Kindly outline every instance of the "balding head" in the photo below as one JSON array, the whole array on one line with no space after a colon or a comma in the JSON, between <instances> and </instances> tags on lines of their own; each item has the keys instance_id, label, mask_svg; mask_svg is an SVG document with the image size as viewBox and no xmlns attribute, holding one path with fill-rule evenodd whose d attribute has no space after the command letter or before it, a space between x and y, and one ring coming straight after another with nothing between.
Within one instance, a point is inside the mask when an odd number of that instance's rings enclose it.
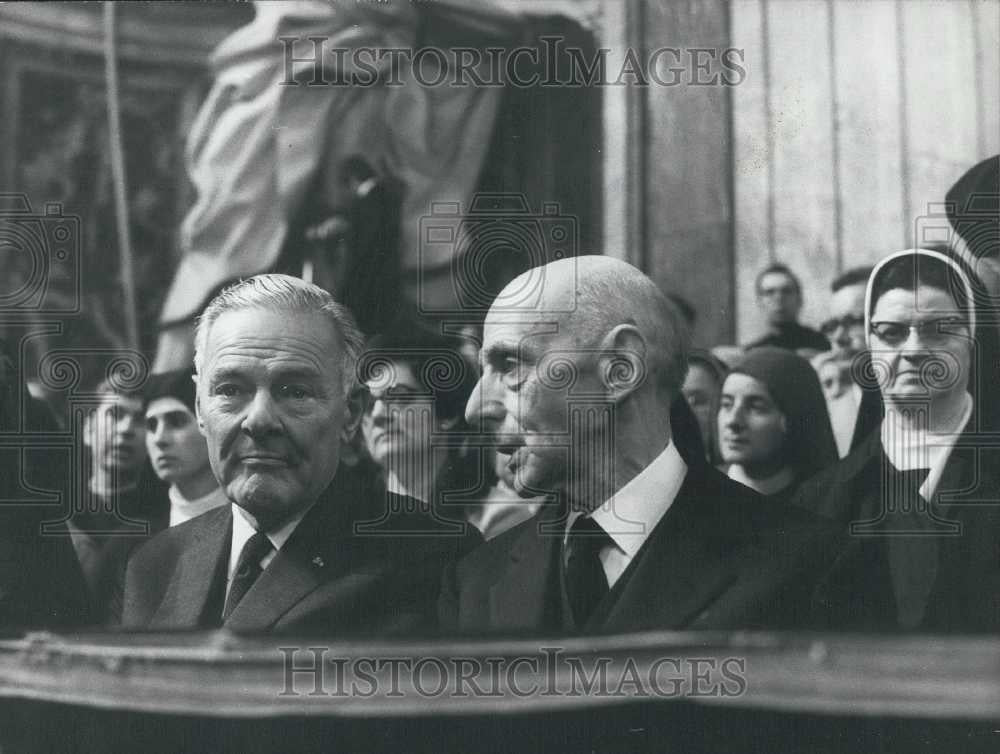
<instances>
[{"instance_id":1,"label":"balding head","mask_svg":"<svg viewBox=\"0 0 1000 754\"><path fill-rule=\"evenodd\" d=\"M633 327L641 337L644 345L644 373L672 397L681 389L687 369L689 334L683 316L649 277L633 266L621 260L604 256L581 256L556 261L528 271L514 279L499 295L488 316L488 320L530 317L554 322L572 336L576 346L582 349L596 349L615 328L624 325Z\"/></svg>"},{"instance_id":2,"label":"balding head","mask_svg":"<svg viewBox=\"0 0 1000 754\"><path fill-rule=\"evenodd\" d=\"M602 503L661 452L671 437L670 406L680 389L687 367L687 335L682 316L647 277L625 262L604 257L588 256L559 261L532 270L511 282L497 298L486 317L480 359L483 371L466 409L469 424L495 436L498 450L509 457L507 468L520 495L529 496L562 491L572 503L587 511Z\"/></svg>"}]
</instances>

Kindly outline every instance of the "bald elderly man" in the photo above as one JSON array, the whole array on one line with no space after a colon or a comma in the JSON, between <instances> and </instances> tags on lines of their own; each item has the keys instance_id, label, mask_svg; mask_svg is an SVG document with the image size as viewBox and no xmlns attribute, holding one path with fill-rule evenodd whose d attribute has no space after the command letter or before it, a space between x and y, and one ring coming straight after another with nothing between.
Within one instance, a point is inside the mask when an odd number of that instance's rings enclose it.
<instances>
[{"instance_id":1,"label":"bald elderly man","mask_svg":"<svg viewBox=\"0 0 1000 754\"><path fill-rule=\"evenodd\" d=\"M558 501L466 556L448 571L439 605L443 625L464 633L496 631L614 632L653 629L717 629L807 626L813 575L830 550L830 531L806 514L766 506L755 493L724 476L699 457L683 452L687 439L672 431L671 408L686 375L688 336L677 312L651 280L629 264L607 257L586 256L551 263L516 278L498 297L486 316L481 357L482 374L466 410L471 425L491 434L507 460L517 491L524 496L549 495Z\"/></svg>"}]
</instances>

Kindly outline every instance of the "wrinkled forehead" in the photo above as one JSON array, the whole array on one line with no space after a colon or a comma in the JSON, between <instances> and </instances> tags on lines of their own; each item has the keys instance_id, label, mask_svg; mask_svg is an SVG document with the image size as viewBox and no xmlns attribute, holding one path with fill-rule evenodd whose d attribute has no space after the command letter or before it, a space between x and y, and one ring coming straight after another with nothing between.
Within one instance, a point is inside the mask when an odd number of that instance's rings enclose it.
<instances>
[{"instance_id":1,"label":"wrinkled forehead","mask_svg":"<svg viewBox=\"0 0 1000 754\"><path fill-rule=\"evenodd\" d=\"M232 360L253 359L276 363L305 363L324 373L331 368L338 370L343 362L345 349L339 333L326 316L318 312L302 312L291 310L275 310L264 308L244 308L225 312L213 322L207 334L202 367L208 372Z\"/></svg>"},{"instance_id":2,"label":"wrinkled forehead","mask_svg":"<svg viewBox=\"0 0 1000 754\"><path fill-rule=\"evenodd\" d=\"M483 351L501 343L509 347L542 347L551 341L576 338L578 328L570 317L544 316L528 316L507 312L496 312L492 310L485 320L483 334Z\"/></svg>"}]
</instances>

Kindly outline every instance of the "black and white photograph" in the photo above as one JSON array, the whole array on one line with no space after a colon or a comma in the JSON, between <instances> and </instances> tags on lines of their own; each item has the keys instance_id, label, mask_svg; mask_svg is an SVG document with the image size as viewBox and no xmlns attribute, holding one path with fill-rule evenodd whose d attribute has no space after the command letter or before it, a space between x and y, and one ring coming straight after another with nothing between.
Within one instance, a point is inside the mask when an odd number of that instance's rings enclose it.
<instances>
[{"instance_id":1,"label":"black and white photograph","mask_svg":"<svg viewBox=\"0 0 1000 754\"><path fill-rule=\"evenodd\" d=\"M48 752L600 752L891 753L1000 751L1000 0L93 0L85 2L0 2L0 754Z\"/></svg>"}]
</instances>

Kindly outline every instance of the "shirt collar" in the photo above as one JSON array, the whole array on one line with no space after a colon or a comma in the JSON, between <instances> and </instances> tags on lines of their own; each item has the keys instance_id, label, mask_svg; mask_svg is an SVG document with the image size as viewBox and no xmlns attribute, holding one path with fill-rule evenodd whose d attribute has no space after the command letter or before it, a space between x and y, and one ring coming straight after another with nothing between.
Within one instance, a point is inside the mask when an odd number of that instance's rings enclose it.
<instances>
[{"instance_id":1,"label":"shirt collar","mask_svg":"<svg viewBox=\"0 0 1000 754\"><path fill-rule=\"evenodd\" d=\"M224 491L221 487L217 487L204 496L191 500L185 499L175 485L171 485L168 491L168 495L170 503L169 526L175 526L210 510L230 502Z\"/></svg>"},{"instance_id":2,"label":"shirt collar","mask_svg":"<svg viewBox=\"0 0 1000 754\"><path fill-rule=\"evenodd\" d=\"M591 514L591 518L606 532L618 549L631 559L635 556L651 533L673 503L687 473L687 466L671 439L666 447L651 463L600 507ZM567 522L567 534L570 526L581 513L571 513Z\"/></svg>"},{"instance_id":3,"label":"shirt collar","mask_svg":"<svg viewBox=\"0 0 1000 754\"><path fill-rule=\"evenodd\" d=\"M247 518L247 514L237 505L232 503L233 527L232 552L238 557L245 544L257 531ZM308 511L313 506L310 506L292 518L276 531L267 533L268 538L276 551L280 550L289 538Z\"/></svg>"},{"instance_id":4,"label":"shirt collar","mask_svg":"<svg viewBox=\"0 0 1000 754\"><path fill-rule=\"evenodd\" d=\"M895 418L892 411L887 411L886 418L881 427L881 443L887 458L896 469L903 471L921 468L929 469L928 475L918 492L925 500L929 500L934 494L955 443L971 418L973 410L973 398L966 392L964 407L952 426L941 431L933 432L916 430L905 427Z\"/></svg>"}]
</instances>

